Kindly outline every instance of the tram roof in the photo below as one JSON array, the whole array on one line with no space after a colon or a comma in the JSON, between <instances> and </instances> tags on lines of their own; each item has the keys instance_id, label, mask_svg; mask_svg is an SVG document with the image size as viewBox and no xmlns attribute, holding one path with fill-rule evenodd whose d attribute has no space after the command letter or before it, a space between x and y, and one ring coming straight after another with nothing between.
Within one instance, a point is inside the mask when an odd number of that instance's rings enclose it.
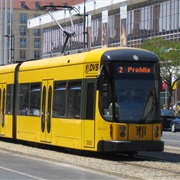
<instances>
[{"instance_id":1,"label":"tram roof","mask_svg":"<svg viewBox=\"0 0 180 180\"><path fill-rule=\"evenodd\" d=\"M14 72L17 65L18 64L7 64L9 65L4 65L0 66L0 74L10 73Z\"/></svg>"},{"instance_id":2,"label":"tram roof","mask_svg":"<svg viewBox=\"0 0 180 180\"><path fill-rule=\"evenodd\" d=\"M23 62L20 67L20 71L27 70L37 69L41 69L49 67L53 67L64 66L79 64L90 63L99 63L102 61L122 60L126 60L125 61L133 59L133 55L137 55L139 56L139 60L143 60L143 61L147 60L156 61L158 60L158 57L153 53L146 50L142 51L142 50L137 48L119 47L113 47L111 48L104 48L94 49L90 51L86 52L79 53L62 56L60 56L38 60L30 61ZM122 51L121 54L121 59L119 56L119 52L117 57L117 53L112 53L111 49L112 51L117 50ZM147 54L145 55L144 53L147 52ZM147 58L144 58L144 54L146 57Z\"/></svg>"}]
</instances>

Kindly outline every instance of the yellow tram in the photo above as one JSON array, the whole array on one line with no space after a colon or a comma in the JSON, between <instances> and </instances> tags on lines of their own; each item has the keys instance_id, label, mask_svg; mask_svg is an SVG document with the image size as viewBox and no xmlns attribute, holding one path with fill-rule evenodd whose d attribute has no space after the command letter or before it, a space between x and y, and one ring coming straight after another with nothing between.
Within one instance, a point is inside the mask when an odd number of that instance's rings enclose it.
<instances>
[{"instance_id":1,"label":"yellow tram","mask_svg":"<svg viewBox=\"0 0 180 180\"><path fill-rule=\"evenodd\" d=\"M11 65L1 66L0 67L0 136L5 137L12 138L13 136L13 127L15 126L14 122L15 123L13 114L15 114L13 110L13 102L15 102L14 99L15 97L13 93L14 91L15 73L15 72L18 67L18 65L16 64L9 64Z\"/></svg>"},{"instance_id":2,"label":"yellow tram","mask_svg":"<svg viewBox=\"0 0 180 180\"><path fill-rule=\"evenodd\" d=\"M121 152L126 153L140 151L163 151L164 147L164 143L161 139L160 108L160 94L159 96L160 85L159 64L158 57L153 53L145 50L125 47L127 48L102 48L80 53L39 60L30 61L4 66L0 66L0 88L1 92L0 99L1 117L0 132L0 136L10 138L38 143L42 143L74 149L91 151L106 152Z\"/></svg>"}]
</instances>

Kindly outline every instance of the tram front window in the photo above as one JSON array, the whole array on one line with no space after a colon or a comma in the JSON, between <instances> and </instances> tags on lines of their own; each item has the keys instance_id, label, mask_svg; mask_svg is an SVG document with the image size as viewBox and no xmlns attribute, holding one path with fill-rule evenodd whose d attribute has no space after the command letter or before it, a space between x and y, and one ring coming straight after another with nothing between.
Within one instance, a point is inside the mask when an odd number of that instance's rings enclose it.
<instances>
[{"instance_id":1,"label":"tram front window","mask_svg":"<svg viewBox=\"0 0 180 180\"><path fill-rule=\"evenodd\" d=\"M156 106L157 98L156 93L154 90L154 81L152 80L137 80L139 81L133 80L116 80L115 84L115 95L117 98L117 103L119 107L114 107L118 110L115 110L119 113L116 115L118 120L120 121L127 122L149 122L153 121L156 117Z\"/></svg>"},{"instance_id":2,"label":"tram front window","mask_svg":"<svg viewBox=\"0 0 180 180\"><path fill-rule=\"evenodd\" d=\"M100 103L100 110L102 115L106 120L119 122L130 123L148 123L155 122L159 121L157 112L158 110L157 106L158 102L158 95L156 86L157 86L158 82L155 77L155 74L146 74L142 76L141 74L122 74L114 79L113 84L108 80L103 82L103 89L100 93L100 98L103 99Z\"/></svg>"}]
</instances>

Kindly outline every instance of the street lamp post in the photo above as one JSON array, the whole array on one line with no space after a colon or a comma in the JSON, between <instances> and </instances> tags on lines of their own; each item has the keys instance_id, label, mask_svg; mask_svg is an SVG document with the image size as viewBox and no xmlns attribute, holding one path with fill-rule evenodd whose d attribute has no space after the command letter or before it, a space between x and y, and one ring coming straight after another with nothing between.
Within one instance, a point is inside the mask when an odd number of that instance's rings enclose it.
<instances>
[{"instance_id":1,"label":"street lamp post","mask_svg":"<svg viewBox=\"0 0 180 180\"><path fill-rule=\"evenodd\" d=\"M86 35L85 37L86 33L86 0L84 0L84 25L83 32L84 30L83 35L83 39L84 43L83 46L85 50L86 45L85 47L86 44L85 39Z\"/></svg>"},{"instance_id":2,"label":"street lamp post","mask_svg":"<svg viewBox=\"0 0 180 180\"><path fill-rule=\"evenodd\" d=\"M14 52L13 41L14 43L13 38L14 40L14 35L10 34L12 35L5 35L3 36L8 38L8 42L10 42L10 50L9 48L10 52L10 59L12 64L14 61Z\"/></svg>"}]
</instances>

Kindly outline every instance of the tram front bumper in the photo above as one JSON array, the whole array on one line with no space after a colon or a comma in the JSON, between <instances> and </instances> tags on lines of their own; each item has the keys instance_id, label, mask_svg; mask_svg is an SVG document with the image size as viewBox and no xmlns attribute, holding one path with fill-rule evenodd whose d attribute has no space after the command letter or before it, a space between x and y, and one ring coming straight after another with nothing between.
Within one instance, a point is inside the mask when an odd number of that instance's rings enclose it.
<instances>
[{"instance_id":1,"label":"tram front bumper","mask_svg":"<svg viewBox=\"0 0 180 180\"><path fill-rule=\"evenodd\" d=\"M121 152L144 151L163 151L164 149L164 141L99 141L98 146L98 151L101 152Z\"/></svg>"}]
</instances>

